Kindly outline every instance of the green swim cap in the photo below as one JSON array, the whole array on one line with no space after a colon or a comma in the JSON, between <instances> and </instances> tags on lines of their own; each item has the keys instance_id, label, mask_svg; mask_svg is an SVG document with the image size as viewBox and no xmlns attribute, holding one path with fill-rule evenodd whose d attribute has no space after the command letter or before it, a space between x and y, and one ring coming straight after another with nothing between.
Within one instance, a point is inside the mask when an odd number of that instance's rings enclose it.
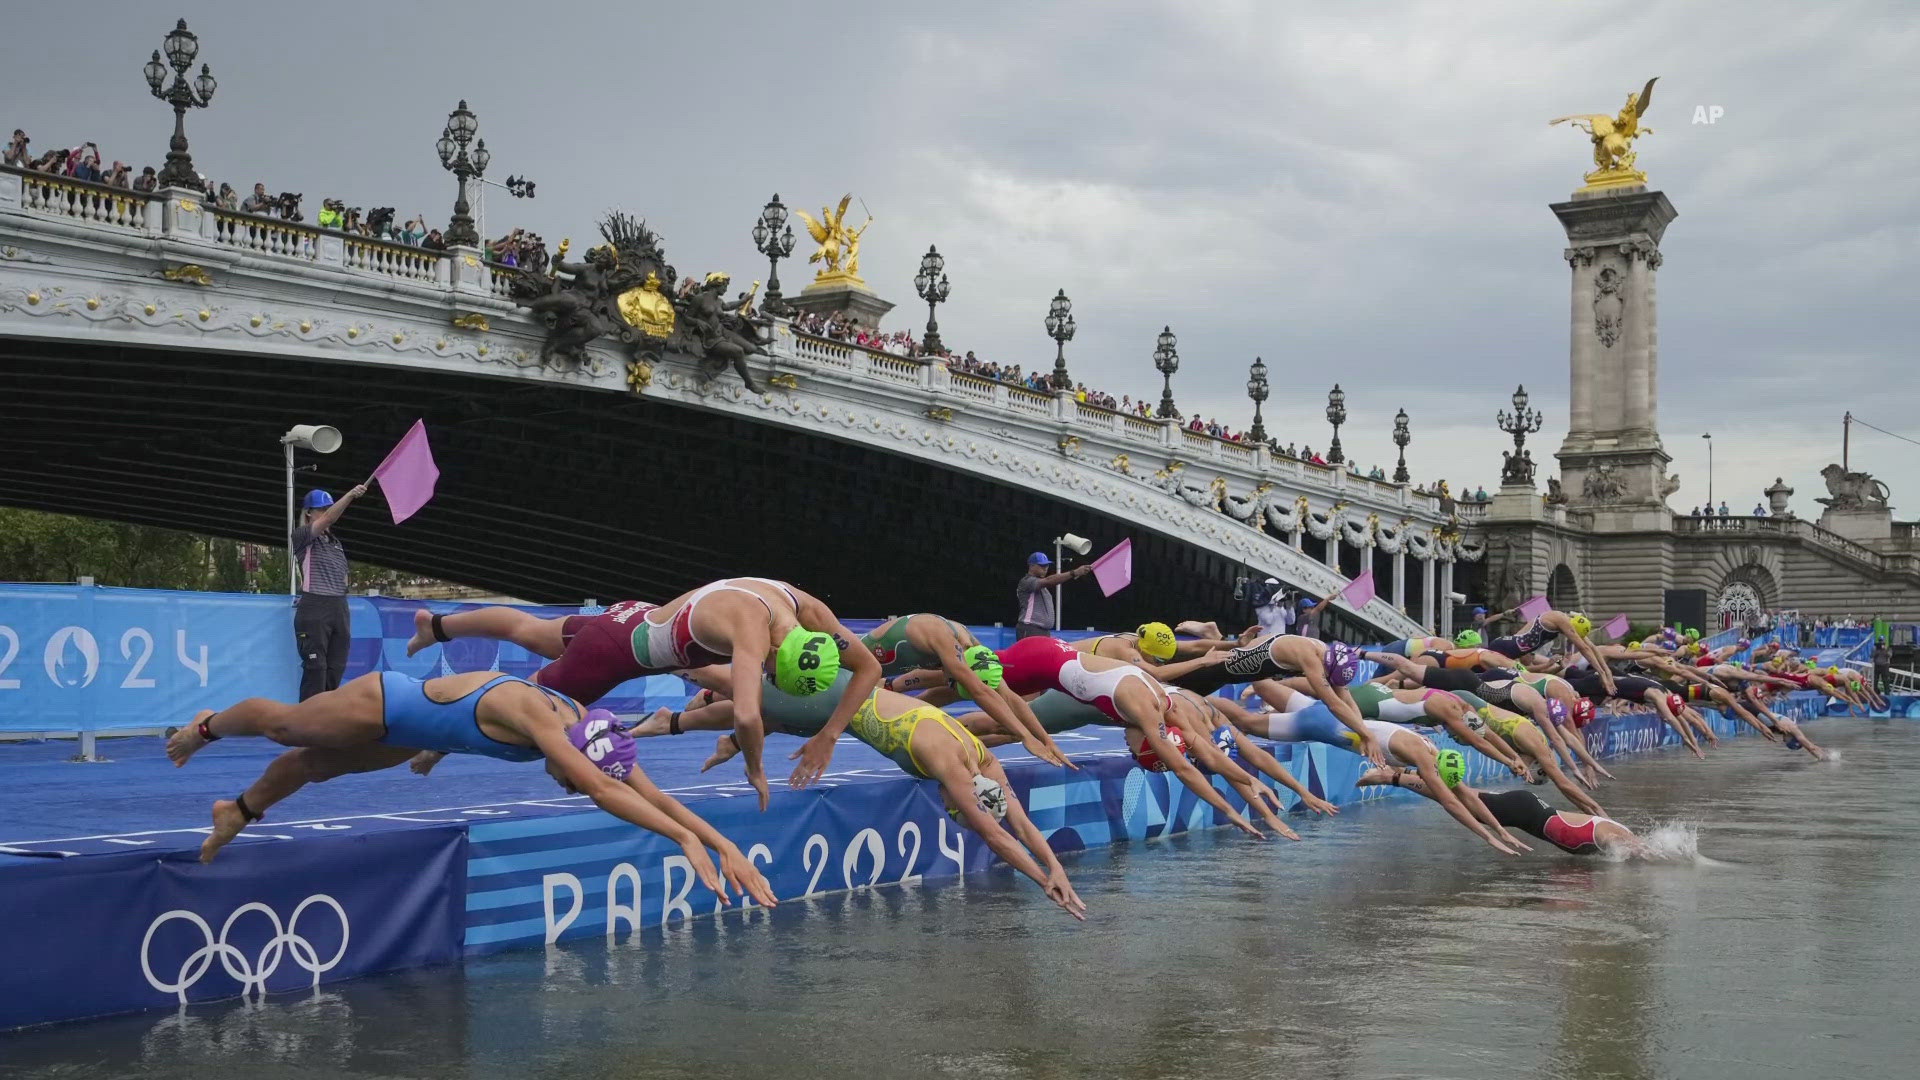
<instances>
[{"instance_id":1,"label":"green swim cap","mask_svg":"<svg viewBox=\"0 0 1920 1080\"><path fill-rule=\"evenodd\" d=\"M1478 630L1468 629L1460 632L1455 639L1455 644L1462 648L1475 648L1481 646L1484 640Z\"/></svg>"},{"instance_id":2,"label":"green swim cap","mask_svg":"<svg viewBox=\"0 0 1920 1080\"><path fill-rule=\"evenodd\" d=\"M1004 670L996 652L983 645L976 645L964 650L962 657L967 666L990 687L998 689L1004 682Z\"/></svg>"},{"instance_id":3,"label":"green swim cap","mask_svg":"<svg viewBox=\"0 0 1920 1080\"><path fill-rule=\"evenodd\" d=\"M1466 762L1462 752L1452 749L1444 749L1437 754L1436 765L1443 782L1450 788L1456 787L1464 778L1466 770Z\"/></svg>"},{"instance_id":4,"label":"green swim cap","mask_svg":"<svg viewBox=\"0 0 1920 1080\"><path fill-rule=\"evenodd\" d=\"M782 692L798 697L808 696L822 692L833 685L841 668L841 655L838 647L828 634L795 626L779 645L775 658L774 683Z\"/></svg>"}]
</instances>

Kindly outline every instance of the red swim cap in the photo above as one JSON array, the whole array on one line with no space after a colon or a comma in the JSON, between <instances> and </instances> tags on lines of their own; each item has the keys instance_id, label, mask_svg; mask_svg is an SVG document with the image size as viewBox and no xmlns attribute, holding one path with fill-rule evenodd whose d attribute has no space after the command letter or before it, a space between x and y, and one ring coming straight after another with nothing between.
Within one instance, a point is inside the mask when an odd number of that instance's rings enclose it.
<instances>
[{"instance_id":1,"label":"red swim cap","mask_svg":"<svg viewBox=\"0 0 1920 1080\"><path fill-rule=\"evenodd\" d=\"M1572 718L1576 728L1581 728L1592 722L1596 714L1596 708L1594 703L1591 699L1583 697L1576 700L1572 712Z\"/></svg>"},{"instance_id":2,"label":"red swim cap","mask_svg":"<svg viewBox=\"0 0 1920 1080\"><path fill-rule=\"evenodd\" d=\"M1667 704L1670 710L1677 715L1682 711L1685 706L1684 698L1677 694L1669 693L1667 696Z\"/></svg>"},{"instance_id":3,"label":"red swim cap","mask_svg":"<svg viewBox=\"0 0 1920 1080\"><path fill-rule=\"evenodd\" d=\"M1171 765L1163 761L1150 742L1143 740L1134 754L1136 762L1141 768L1155 772L1168 772ZM1183 755L1190 756L1181 731L1176 727L1170 728L1162 722L1160 730L1162 735Z\"/></svg>"}]
</instances>

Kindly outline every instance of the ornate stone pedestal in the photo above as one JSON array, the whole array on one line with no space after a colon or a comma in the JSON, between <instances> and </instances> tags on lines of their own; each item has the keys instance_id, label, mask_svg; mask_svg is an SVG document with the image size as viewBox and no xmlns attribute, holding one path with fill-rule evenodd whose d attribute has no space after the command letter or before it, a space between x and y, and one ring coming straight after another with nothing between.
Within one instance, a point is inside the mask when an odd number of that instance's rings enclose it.
<instances>
[{"instance_id":1,"label":"ornate stone pedestal","mask_svg":"<svg viewBox=\"0 0 1920 1080\"><path fill-rule=\"evenodd\" d=\"M798 295L785 297L786 302L797 312L815 313L828 317L842 313L857 326L870 330L878 329L881 319L896 305L882 299L865 288L864 284L852 279L816 281Z\"/></svg>"},{"instance_id":2,"label":"ornate stone pedestal","mask_svg":"<svg viewBox=\"0 0 1920 1080\"><path fill-rule=\"evenodd\" d=\"M1871 546L1888 542L1892 535L1891 509L1885 505L1850 508L1827 507L1818 521L1819 526L1852 540Z\"/></svg>"},{"instance_id":3,"label":"ornate stone pedestal","mask_svg":"<svg viewBox=\"0 0 1920 1080\"><path fill-rule=\"evenodd\" d=\"M1667 528L1670 518L1664 499L1678 486L1665 473L1670 460L1659 438L1657 418L1658 345L1655 276L1662 261L1658 243L1676 212L1663 193L1647 191L1643 185L1626 185L1576 193L1570 200L1551 207L1565 229L1570 245L1563 254L1571 269L1571 398L1568 436L1556 456L1561 463L1562 487L1572 509L1592 512L1596 532L1638 531Z\"/></svg>"},{"instance_id":4,"label":"ornate stone pedestal","mask_svg":"<svg viewBox=\"0 0 1920 1080\"><path fill-rule=\"evenodd\" d=\"M1492 499L1487 512L1487 521L1492 522L1538 522L1546 519L1545 507L1541 498L1531 485L1509 485L1501 487Z\"/></svg>"}]
</instances>

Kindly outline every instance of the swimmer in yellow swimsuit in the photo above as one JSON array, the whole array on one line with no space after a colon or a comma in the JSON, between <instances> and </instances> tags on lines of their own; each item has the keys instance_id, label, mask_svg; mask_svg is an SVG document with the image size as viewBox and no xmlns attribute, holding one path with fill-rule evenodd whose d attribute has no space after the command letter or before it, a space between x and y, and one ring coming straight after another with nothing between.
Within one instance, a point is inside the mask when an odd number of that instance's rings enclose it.
<instances>
[{"instance_id":1,"label":"swimmer in yellow swimsuit","mask_svg":"<svg viewBox=\"0 0 1920 1080\"><path fill-rule=\"evenodd\" d=\"M1055 854L1022 807L1001 764L972 733L939 709L904 694L879 688L856 708L847 732L894 761L909 776L939 783L950 815L981 837L1002 860L1040 885L1051 900L1079 920L1085 917L1086 906L1076 894ZM808 735L817 711L811 699L788 696L763 679L760 709L771 730ZM715 666L692 673L717 701L679 717L680 730L721 727L731 722L730 671ZM722 735L707 769L737 754L737 741Z\"/></svg>"}]
</instances>

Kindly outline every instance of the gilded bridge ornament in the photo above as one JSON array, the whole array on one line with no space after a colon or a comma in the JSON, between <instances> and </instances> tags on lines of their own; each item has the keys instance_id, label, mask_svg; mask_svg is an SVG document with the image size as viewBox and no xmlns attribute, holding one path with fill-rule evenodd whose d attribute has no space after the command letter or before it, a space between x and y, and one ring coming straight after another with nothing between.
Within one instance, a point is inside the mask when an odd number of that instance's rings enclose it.
<instances>
[{"instance_id":1,"label":"gilded bridge ornament","mask_svg":"<svg viewBox=\"0 0 1920 1080\"><path fill-rule=\"evenodd\" d=\"M856 230L848 230L845 219L852 197L850 193L843 196L836 208L823 207L821 219L817 220L802 209L794 211L803 221L818 247L808 258L809 263L820 263L815 279L816 283L865 284L859 273L859 247L862 235L874 220L869 212L865 223Z\"/></svg>"},{"instance_id":2,"label":"gilded bridge ornament","mask_svg":"<svg viewBox=\"0 0 1920 1080\"><path fill-rule=\"evenodd\" d=\"M1633 148L1634 139L1653 132L1651 128L1641 126L1639 122L1650 104L1655 77L1648 80L1641 92L1629 94L1620 112L1614 116L1603 114L1578 114L1553 119L1549 126L1568 122L1590 135L1596 169L1586 174L1586 191L1647 183L1646 174L1634 168L1637 155Z\"/></svg>"},{"instance_id":3,"label":"gilded bridge ornament","mask_svg":"<svg viewBox=\"0 0 1920 1080\"><path fill-rule=\"evenodd\" d=\"M635 328L651 338L666 339L671 335L675 324L675 314L671 301L660 292L660 280L657 274L649 272L640 286L620 294L616 303L619 313L628 326Z\"/></svg>"}]
</instances>

